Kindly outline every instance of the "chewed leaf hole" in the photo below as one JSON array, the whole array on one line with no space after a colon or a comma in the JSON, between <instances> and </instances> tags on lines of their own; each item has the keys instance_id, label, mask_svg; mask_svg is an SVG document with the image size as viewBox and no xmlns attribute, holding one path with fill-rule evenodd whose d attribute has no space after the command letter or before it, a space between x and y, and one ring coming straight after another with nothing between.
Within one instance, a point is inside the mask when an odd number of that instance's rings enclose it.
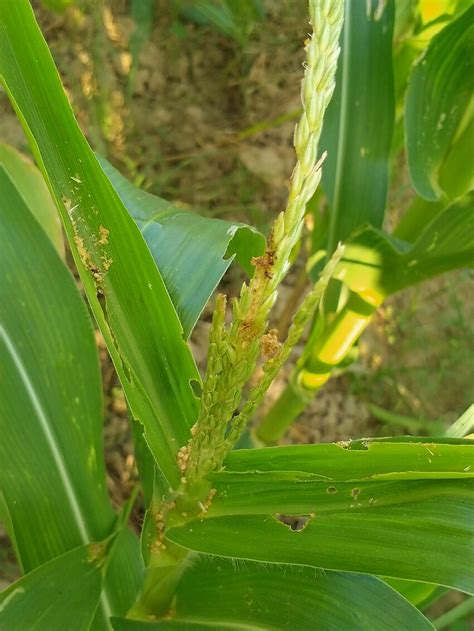
<instances>
[{"instance_id":1,"label":"chewed leaf hole","mask_svg":"<svg viewBox=\"0 0 474 631\"><path fill-rule=\"evenodd\" d=\"M299 532L303 530L315 515L301 515L297 516L291 515L275 514L275 519L285 525L289 527L293 532Z\"/></svg>"},{"instance_id":2,"label":"chewed leaf hole","mask_svg":"<svg viewBox=\"0 0 474 631\"><path fill-rule=\"evenodd\" d=\"M198 380L194 379L191 379L190 382L189 382L194 395L197 399L200 399L202 395L202 388L201 384Z\"/></svg>"}]
</instances>

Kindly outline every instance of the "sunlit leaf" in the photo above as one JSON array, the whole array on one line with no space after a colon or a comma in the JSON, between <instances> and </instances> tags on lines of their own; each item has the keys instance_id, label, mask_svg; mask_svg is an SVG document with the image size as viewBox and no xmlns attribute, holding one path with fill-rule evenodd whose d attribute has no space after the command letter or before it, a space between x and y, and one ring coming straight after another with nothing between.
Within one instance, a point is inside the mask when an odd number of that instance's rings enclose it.
<instances>
[{"instance_id":1,"label":"sunlit leaf","mask_svg":"<svg viewBox=\"0 0 474 631\"><path fill-rule=\"evenodd\" d=\"M337 274L354 290L360 292L373 291L385 296L440 274L456 269L474 266L474 192L470 192L457 200L440 212L427 224L413 244L400 241L370 227L365 227L351 236Z\"/></svg>"},{"instance_id":2,"label":"sunlit leaf","mask_svg":"<svg viewBox=\"0 0 474 631\"><path fill-rule=\"evenodd\" d=\"M372 574L438 584L470 592L474 591L474 565L465 561L474 556L474 445L469 441L416 442L405 439L405 442L361 442L347 448L336 445L313 445L237 451L230 455L222 472L210 475L210 480L215 492L212 503L201 517L170 528L165 535L172 542L201 553L272 563L289 563L325 569ZM281 515L295 516L295 528L282 522Z\"/></svg>"}]
</instances>

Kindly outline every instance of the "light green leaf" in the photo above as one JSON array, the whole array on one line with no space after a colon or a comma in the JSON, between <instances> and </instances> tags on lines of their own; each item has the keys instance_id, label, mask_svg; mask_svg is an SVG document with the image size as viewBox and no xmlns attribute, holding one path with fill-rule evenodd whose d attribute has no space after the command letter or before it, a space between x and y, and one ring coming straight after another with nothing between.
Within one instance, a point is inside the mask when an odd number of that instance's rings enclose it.
<instances>
[{"instance_id":1,"label":"light green leaf","mask_svg":"<svg viewBox=\"0 0 474 631\"><path fill-rule=\"evenodd\" d=\"M454 199L462 195L467 191L474 189L474 170L472 167L472 152L474 145L474 97L468 110L467 110L448 152L445 157L439 173L439 182L442 189L446 194L449 199Z\"/></svg>"},{"instance_id":2,"label":"light green leaf","mask_svg":"<svg viewBox=\"0 0 474 631\"><path fill-rule=\"evenodd\" d=\"M338 445L312 445L236 451L229 456L224 470L209 477L216 493L205 516L171 528L165 533L169 540L197 552L274 563L288 563L349 572L358 572L438 584L470 592L474 587L474 513L474 446L471 441L444 440L431 442L404 439L404 442L364 441L342 447ZM293 530L277 518L282 515L304 516L299 530Z\"/></svg>"},{"instance_id":3,"label":"light green leaf","mask_svg":"<svg viewBox=\"0 0 474 631\"><path fill-rule=\"evenodd\" d=\"M372 495L359 497L355 486L352 508L333 514L317 511L310 515L304 528L296 532L279 520L277 514L246 514L199 519L169 530L166 536L172 542L198 552L223 556L277 563L288 563L341 571L358 572L435 583L472 593L474 589L474 485L472 481L453 481L443 483L438 492L431 486L425 497L420 484L419 495L411 501L404 502L403 494L399 496L399 503L389 506L370 504ZM302 512L310 505L304 504Z\"/></svg>"},{"instance_id":4,"label":"light green leaf","mask_svg":"<svg viewBox=\"0 0 474 631\"><path fill-rule=\"evenodd\" d=\"M4 143L0 143L0 164L6 171L20 193L29 209L34 215L60 254L64 257L64 245L61 224L58 212L41 173L34 164L14 148Z\"/></svg>"},{"instance_id":5,"label":"light green leaf","mask_svg":"<svg viewBox=\"0 0 474 631\"><path fill-rule=\"evenodd\" d=\"M449 428L446 433L447 436L458 438L461 438L468 435L473 433L474 429L474 404L471 404L465 411Z\"/></svg>"},{"instance_id":6,"label":"light green leaf","mask_svg":"<svg viewBox=\"0 0 474 631\"><path fill-rule=\"evenodd\" d=\"M225 472L283 472L312 475L328 481L353 481L366 479L373 480L436 478L454 478L474 475L474 445L472 441L456 439L438 439L431 441L425 438L416 438L404 437L397 440L392 438L384 440L369 439L336 444L328 443L275 447L251 450L237 450L230 453L225 463Z\"/></svg>"},{"instance_id":7,"label":"light green leaf","mask_svg":"<svg viewBox=\"0 0 474 631\"><path fill-rule=\"evenodd\" d=\"M213 486L216 490L216 496L208 512L208 517L218 517L227 515L276 513L298 515L343 515L351 512L367 520L375 518L382 508L393 508L402 505L417 505L421 499L460 492L470 488L471 481L466 482L464 487L458 479L444 480L425 478L369 482L363 481L334 483L313 477L273 473L233 474L225 472L211 476ZM469 480L473 475L472 469L465 477Z\"/></svg>"},{"instance_id":8,"label":"light green leaf","mask_svg":"<svg viewBox=\"0 0 474 631\"><path fill-rule=\"evenodd\" d=\"M116 520L107 495L102 440L102 401L97 353L91 322L73 279L4 170L0 166L0 435L0 487L8 512L7 525L23 570L27 572L79 545L106 538L111 532ZM137 537L125 531L121 549L111 557L106 576L107 595L104 600L105 611L120 614L126 611L134 599L141 576L142 565Z\"/></svg>"},{"instance_id":9,"label":"light green leaf","mask_svg":"<svg viewBox=\"0 0 474 631\"><path fill-rule=\"evenodd\" d=\"M455 269L470 267L474 264L474 190L457 200L436 215L421 233L413 244L399 241L371 227L365 227L351 236L345 251L344 257L336 274L355 291L363 293L369 290L385 296L430 278Z\"/></svg>"},{"instance_id":10,"label":"light green leaf","mask_svg":"<svg viewBox=\"0 0 474 631\"><path fill-rule=\"evenodd\" d=\"M0 594L0 630L5 631L89 631L100 599L102 584L100 561L95 555L93 546L81 546L42 565L10 586Z\"/></svg>"},{"instance_id":11,"label":"light green leaf","mask_svg":"<svg viewBox=\"0 0 474 631\"><path fill-rule=\"evenodd\" d=\"M447 590L446 588L427 583L423 583L391 578L393 579L386 579L386 582L400 593L405 598L420 609L424 608L434 600L444 594Z\"/></svg>"},{"instance_id":12,"label":"light green leaf","mask_svg":"<svg viewBox=\"0 0 474 631\"><path fill-rule=\"evenodd\" d=\"M174 206L165 200L136 188L105 160L99 157L100 164L126 207L138 225L151 251L165 283L182 324L186 337L190 334L202 310L235 256L249 274L252 273L251 258L263 254L266 242L261 234L242 224L215 219L204 218L195 213Z\"/></svg>"},{"instance_id":13,"label":"light green leaf","mask_svg":"<svg viewBox=\"0 0 474 631\"><path fill-rule=\"evenodd\" d=\"M146 440L163 474L162 485L164 490L179 483L180 474L176 459L177 450L189 439L191 427L195 420L197 405L190 383L200 379L189 349L183 339L182 328L160 274L141 234L102 170L86 141L73 115L46 44L36 24L32 10L27 0L0 0L0 73L7 92L29 138L36 158L58 205L66 232L86 293L123 385L132 416L142 423Z\"/></svg>"},{"instance_id":14,"label":"light green leaf","mask_svg":"<svg viewBox=\"0 0 474 631\"><path fill-rule=\"evenodd\" d=\"M439 179L439 171L469 104L474 86L474 74L472 70L472 60L474 56L474 6L471 5L465 12L451 22L435 36L412 70L406 95L405 108L405 127L407 154L410 177L418 194L428 200L435 201L442 195ZM459 169L472 166L459 163Z\"/></svg>"},{"instance_id":15,"label":"light green leaf","mask_svg":"<svg viewBox=\"0 0 474 631\"><path fill-rule=\"evenodd\" d=\"M431 625L418 610L380 580L369 576L316 571L312 568L287 565L273 565L216 558L202 557L197 559L186 573L178 586L175 604L176 628L185 629L188 620L205 628L240 629L248 631L297 631L320 629L327 631L387 631L406 629L417 631L433 629ZM125 621L115 625L116 631L148 631L167 629L168 621L127 625Z\"/></svg>"},{"instance_id":16,"label":"light green leaf","mask_svg":"<svg viewBox=\"0 0 474 631\"><path fill-rule=\"evenodd\" d=\"M393 237L399 240L411 243L417 239L432 219L446 208L447 204L445 199L435 202L428 201L423 198L416 196L401 218L391 235Z\"/></svg>"},{"instance_id":17,"label":"light green leaf","mask_svg":"<svg viewBox=\"0 0 474 631\"><path fill-rule=\"evenodd\" d=\"M389 157L394 121L394 85L392 63L392 37L395 2L381 3L376 0L365 2L355 2L347 0L344 25L341 37L341 54L336 77L336 90L325 116L321 147L329 152L323 168L323 185L329 200L330 220L328 250L333 251L338 241L343 240L358 226L367 222L377 227L382 226L387 192Z\"/></svg>"}]
</instances>

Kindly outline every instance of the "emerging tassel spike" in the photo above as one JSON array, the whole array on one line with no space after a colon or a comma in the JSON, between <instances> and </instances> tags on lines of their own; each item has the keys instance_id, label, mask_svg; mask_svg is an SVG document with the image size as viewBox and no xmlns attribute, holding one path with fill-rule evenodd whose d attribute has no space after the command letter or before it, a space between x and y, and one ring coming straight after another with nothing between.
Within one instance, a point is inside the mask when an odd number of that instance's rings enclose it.
<instances>
[{"instance_id":1,"label":"emerging tassel spike","mask_svg":"<svg viewBox=\"0 0 474 631\"><path fill-rule=\"evenodd\" d=\"M292 176L287 207L276 219L270 233L265 254L254 259L255 273L249 284L242 287L240 297L233 304L233 320L229 328L225 327L221 311L222 299L217 304L219 327L214 319L209 352L209 363L201 401L201 409L194 435L188 446L186 477L191 480L199 478L218 465L236 440L255 408L254 401L261 398L281 366L282 358L290 353L291 336L277 354L278 361L270 359L261 388L262 395L252 394L239 415L234 416L241 403L243 390L254 371L261 351L261 341L268 329L268 316L276 300L278 287L290 267L290 256L301 235L307 203L314 194L321 179L321 170L325 155L318 159L318 149L324 113L334 91L336 67L339 54L339 39L343 21L344 0L310 0L309 9L313 31L305 44L306 58L301 89L303 112L295 130L294 141L297 160ZM218 380L211 378L217 350L221 370ZM204 455L202 444L208 445ZM276 367L276 371L268 369L270 365Z\"/></svg>"}]
</instances>

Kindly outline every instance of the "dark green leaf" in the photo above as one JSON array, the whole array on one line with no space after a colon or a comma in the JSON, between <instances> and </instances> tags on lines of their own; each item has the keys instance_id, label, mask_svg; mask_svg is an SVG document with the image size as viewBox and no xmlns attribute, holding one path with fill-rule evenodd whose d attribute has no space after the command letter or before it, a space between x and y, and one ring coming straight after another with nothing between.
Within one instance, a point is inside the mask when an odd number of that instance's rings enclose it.
<instances>
[{"instance_id":1,"label":"dark green leaf","mask_svg":"<svg viewBox=\"0 0 474 631\"><path fill-rule=\"evenodd\" d=\"M0 594L0 630L8 631L89 631L101 596L102 580L99 560L95 555L94 546L81 546L46 563L13 584Z\"/></svg>"},{"instance_id":2,"label":"dark green leaf","mask_svg":"<svg viewBox=\"0 0 474 631\"><path fill-rule=\"evenodd\" d=\"M0 75L12 102L23 124L39 164L58 205L69 242L90 303L122 382L133 417L142 423L147 442L164 475L164 490L179 483L180 474L176 459L177 450L188 440L198 407L189 381L200 379L189 349L183 339L181 325L159 272L144 240L98 163L80 130L69 105L50 54L38 28L28 0L0 0Z\"/></svg>"},{"instance_id":3,"label":"dark green leaf","mask_svg":"<svg viewBox=\"0 0 474 631\"><path fill-rule=\"evenodd\" d=\"M263 254L265 241L262 235L250 228L238 223L202 217L195 213L177 207L160 198L138 189L129 182L103 158L99 158L100 163L125 206L136 222L148 245L162 276L181 321L186 337L190 334L201 312L220 280L232 261L234 251L237 259L248 273L252 273L250 258Z\"/></svg>"},{"instance_id":4,"label":"dark green leaf","mask_svg":"<svg viewBox=\"0 0 474 631\"><path fill-rule=\"evenodd\" d=\"M4 170L0 168L0 416L1 452L0 483L10 514L23 568L26 572L76 546L105 538L113 527L114 517L107 495L102 444L102 401L97 353L89 317L72 278Z\"/></svg>"},{"instance_id":5,"label":"dark green leaf","mask_svg":"<svg viewBox=\"0 0 474 631\"><path fill-rule=\"evenodd\" d=\"M72 278L5 171L0 167L0 435L0 486L8 512L7 525L22 568L27 572L81 544L103 539L111 534L115 519L107 494L102 443L102 402L97 352L91 322ZM117 554L112 554L106 576L105 612L125 613L135 596L141 576L142 563L136 537L125 531L121 536L123 543Z\"/></svg>"},{"instance_id":6,"label":"dark green leaf","mask_svg":"<svg viewBox=\"0 0 474 631\"><path fill-rule=\"evenodd\" d=\"M367 222L377 227L381 227L384 214L388 180L388 164L394 120L394 93L392 61L392 37L395 2L381 3L376 0L365 2L355 2L347 0L344 25L341 37L341 54L336 77L336 90L325 116L321 147L329 152L323 168L323 182L330 206L329 251L333 251L338 241L343 240L358 226Z\"/></svg>"},{"instance_id":7,"label":"dark green leaf","mask_svg":"<svg viewBox=\"0 0 474 631\"><path fill-rule=\"evenodd\" d=\"M387 631L406 629L413 631L429 630L433 627L415 608L380 580L369 576L316 571L312 568L283 565L273 565L216 558L201 557L188 569L178 587L175 604L176 626L168 627L168 621L152 623L115 623L115 631L134 631L173 628L186 629L191 620L197 629L206 628L239 629L249 631L297 631L320 629L327 631Z\"/></svg>"},{"instance_id":8,"label":"dark green leaf","mask_svg":"<svg viewBox=\"0 0 474 631\"><path fill-rule=\"evenodd\" d=\"M472 152L474 145L474 100L473 100L462 121L448 152L445 157L439 173L439 182L442 189L450 199L454 199L462 195L467 191L474 189L474 172L472 156Z\"/></svg>"},{"instance_id":9,"label":"dark green leaf","mask_svg":"<svg viewBox=\"0 0 474 631\"><path fill-rule=\"evenodd\" d=\"M474 6L472 6L450 23L434 37L412 70L406 97L405 114L406 143L409 171L412 182L419 195L431 201L437 200L442 194L439 179L439 171L452 141L465 114L474 88ZM458 167L472 169L472 165L459 163Z\"/></svg>"}]
</instances>

